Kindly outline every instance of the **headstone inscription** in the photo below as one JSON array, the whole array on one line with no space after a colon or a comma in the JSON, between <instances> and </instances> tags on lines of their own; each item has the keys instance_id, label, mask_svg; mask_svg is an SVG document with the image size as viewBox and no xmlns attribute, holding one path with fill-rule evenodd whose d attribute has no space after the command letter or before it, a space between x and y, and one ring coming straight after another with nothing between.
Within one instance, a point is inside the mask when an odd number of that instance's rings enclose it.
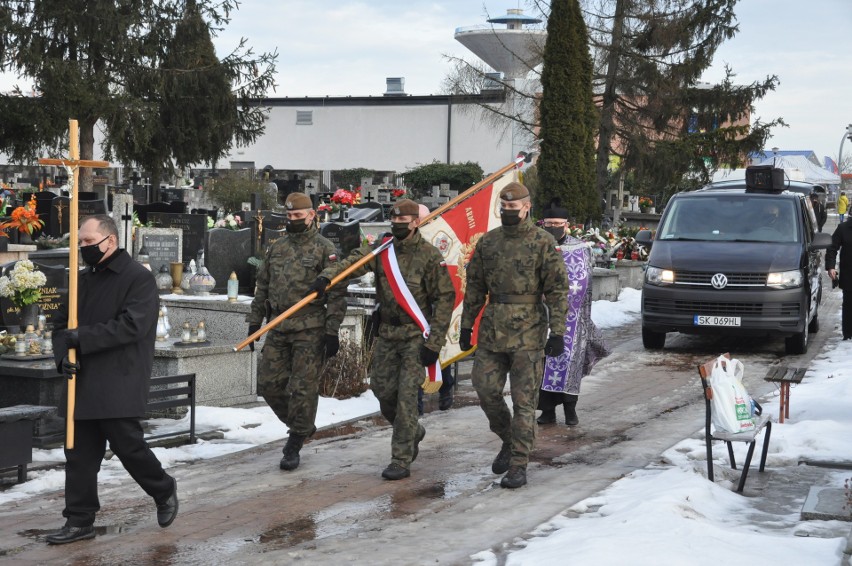
<instances>
[{"instance_id":1,"label":"headstone inscription","mask_svg":"<svg viewBox=\"0 0 852 566\"><path fill-rule=\"evenodd\" d=\"M45 284L40 287L41 296L38 302L48 324L53 324L57 314L67 308L68 298L68 280L67 271L64 266L49 265L33 262L35 268L45 274L46 280ZM13 304L10 298L0 297L0 311L2 311L3 324L7 327L20 325L20 309ZM17 262L11 262L2 266L2 274L7 275Z\"/></svg>"},{"instance_id":2,"label":"headstone inscription","mask_svg":"<svg viewBox=\"0 0 852 566\"><path fill-rule=\"evenodd\" d=\"M179 228L183 231L182 242L182 258L192 259L196 257L205 244L207 231L207 215L197 214L174 214L157 212L148 214L148 221L152 223L155 227L172 228Z\"/></svg>"},{"instance_id":3,"label":"headstone inscription","mask_svg":"<svg viewBox=\"0 0 852 566\"><path fill-rule=\"evenodd\" d=\"M275 240L286 232L287 219L285 215L275 213L270 210L257 210L252 212L251 220L253 251L254 255L261 256L265 253L265 249L272 243L269 239L269 231L278 233L273 235Z\"/></svg>"},{"instance_id":4,"label":"headstone inscription","mask_svg":"<svg viewBox=\"0 0 852 566\"><path fill-rule=\"evenodd\" d=\"M251 230L247 228L236 230L232 230L224 228L215 228L210 230L207 236L205 259L205 266L216 281L213 293L223 293L227 288L227 282L231 272L236 272L241 291L248 292L253 283L252 277L254 268L247 262L252 255Z\"/></svg>"},{"instance_id":5,"label":"headstone inscription","mask_svg":"<svg viewBox=\"0 0 852 566\"><path fill-rule=\"evenodd\" d=\"M341 258L348 256L353 250L359 247L361 243L360 232L360 221L355 221L348 223L333 223L321 224L320 233L335 245Z\"/></svg>"},{"instance_id":6,"label":"headstone inscription","mask_svg":"<svg viewBox=\"0 0 852 566\"><path fill-rule=\"evenodd\" d=\"M79 218L81 219L86 216L107 214L107 204L105 199L81 200L78 201L78 208Z\"/></svg>"},{"instance_id":7,"label":"headstone inscription","mask_svg":"<svg viewBox=\"0 0 852 566\"><path fill-rule=\"evenodd\" d=\"M138 253L139 249L144 245L148 253L150 265L153 273L158 273L163 265L169 266L171 262L182 262L182 245L183 231L176 228L165 228L137 227L134 245L134 258Z\"/></svg>"}]
</instances>

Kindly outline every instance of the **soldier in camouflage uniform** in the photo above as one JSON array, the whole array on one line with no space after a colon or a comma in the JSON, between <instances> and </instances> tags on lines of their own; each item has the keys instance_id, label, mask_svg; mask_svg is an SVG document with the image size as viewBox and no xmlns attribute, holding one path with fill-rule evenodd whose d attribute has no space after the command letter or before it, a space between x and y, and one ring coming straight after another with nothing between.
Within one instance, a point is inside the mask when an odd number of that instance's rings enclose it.
<instances>
[{"instance_id":1,"label":"soldier in camouflage uniform","mask_svg":"<svg viewBox=\"0 0 852 566\"><path fill-rule=\"evenodd\" d=\"M486 233L477 243L466 272L467 281L461 322L460 343L462 350L470 350L474 320L488 300L479 328L477 349L472 372L472 381L492 430L504 442L491 467L495 474L507 473L501 480L501 487L516 488L526 484L526 467L535 439L535 413L542 379L544 354L556 356L562 352L567 307L568 281L563 261L552 236L534 225L528 217L531 206L528 189L513 181L500 192L501 227ZM510 376L513 415L508 411L503 395L507 372ZM550 337L546 339L549 325Z\"/></svg>"},{"instance_id":2,"label":"soldier in camouflage uniform","mask_svg":"<svg viewBox=\"0 0 852 566\"><path fill-rule=\"evenodd\" d=\"M258 390L280 420L289 427L289 435L279 467L284 470L292 470L298 467L300 460L299 452L304 441L317 430L314 424L318 404L319 376L324 359L335 355L339 348L339 328L346 311L345 286L328 293L327 301L316 300L283 321L267 334L258 369ZM302 299L320 272L337 262L335 245L320 235L314 221L316 215L309 197L301 193L290 193L285 203L288 217L287 234L273 243L268 249L258 272L256 290L250 313L247 317L249 335L258 331L265 316L267 322Z\"/></svg>"},{"instance_id":3,"label":"soldier in camouflage uniform","mask_svg":"<svg viewBox=\"0 0 852 566\"><path fill-rule=\"evenodd\" d=\"M397 480L410 476L410 465L417 456L420 442L425 435L425 428L418 423L417 400L418 390L427 378L425 368L435 363L444 344L455 300L454 289L440 252L423 238L417 228L420 223L417 204L409 199L396 202L391 213L393 245L404 282L429 323L431 333L425 340L419 327L397 302L379 259L367 262L353 273L351 277L358 277L372 271L375 275L377 298L380 304L381 321L370 371L370 387L379 401L382 414L393 426L391 462L382 473L383 478ZM323 271L312 289L322 294L330 281L345 269L372 251L371 246L363 246L339 263Z\"/></svg>"}]
</instances>

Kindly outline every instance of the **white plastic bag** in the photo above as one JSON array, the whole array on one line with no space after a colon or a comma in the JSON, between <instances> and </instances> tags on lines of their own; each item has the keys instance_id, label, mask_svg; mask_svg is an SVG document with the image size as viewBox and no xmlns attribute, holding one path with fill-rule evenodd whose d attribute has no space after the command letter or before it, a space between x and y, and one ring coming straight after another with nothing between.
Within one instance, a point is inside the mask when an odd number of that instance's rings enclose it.
<instances>
[{"instance_id":1,"label":"white plastic bag","mask_svg":"<svg viewBox=\"0 0 852 566\"><path fill-rule=\"evenodd\" d=\"M753 405L750 397L742 383L744 368L743 363L736 359L729 360L722 355L715 360L708 382L712 389L711 412L713 425L718 430L733 433L744 432L754 430L756 425L753 416Z\"/></svg>"}]
</instances>

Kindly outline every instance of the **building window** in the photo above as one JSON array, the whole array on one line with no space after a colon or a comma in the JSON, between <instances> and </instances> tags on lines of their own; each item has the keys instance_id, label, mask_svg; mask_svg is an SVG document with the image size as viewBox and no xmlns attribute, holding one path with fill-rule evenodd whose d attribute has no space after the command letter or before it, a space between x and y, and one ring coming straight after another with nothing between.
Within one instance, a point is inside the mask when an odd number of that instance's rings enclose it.
<instances>
[{"instance_id":1,"label":"building window","mask_svg":"<svg viewBox=\"0 0 852 566\"><path fill-rule=\"evenodd\" d=\"M296 125L312 125L312 119L313 111L296 111Z\"/></svg>"}]
</instances>

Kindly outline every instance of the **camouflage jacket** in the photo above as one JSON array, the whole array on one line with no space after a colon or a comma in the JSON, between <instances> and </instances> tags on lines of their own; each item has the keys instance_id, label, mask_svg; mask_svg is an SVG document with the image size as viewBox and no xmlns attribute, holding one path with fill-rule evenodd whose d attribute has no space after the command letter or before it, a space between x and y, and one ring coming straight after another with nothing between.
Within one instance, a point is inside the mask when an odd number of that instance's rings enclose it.
<instances>
[{"instance_id":1,"label":"camouflage jacket","mask_svg":"<svg viewBox=\"0 0 852 566\"><path fill-rule=\"evenodd\" d=\"M484 234L477 244L466 270L466 289L460 328L472 328L476 317L489 297L479 328L477 344L492 351L543 350L549 323L551 334L564 335L569 284L563 259L552 236L526 220L516 227L500 227ZM515 304L503 302L497 295L543 297L543 301L532 304Z\"/></svg>"},{"instance_id":2,"label":"camouflage jacket","mask_svg":"<svg viewBox=\"0 0 852 566\"><path fill-rule=\"evenodd\" d=\"M334 245L320 234L315 227L310 227L305 233L285 235L274 242L268 249L258 272L256 289L250 312L245 319L250 323L260 323L267 317L267 322L299 301L308 294L310 286L324 269L328 268L338 262ZM307 305L277 326L274 330L280 332L293 332L324 327L327 334L337 334L347 309L345 287L330 289L326 300L313 302ZM267 314L267 300L270 310Z\"/></svg>"},{"instance_id":3,"label":"camouflage jacket","mask_svg":"<svg viewBox=\"0 0 852 566\"><path fill-rule=\"evenodd\" d=\"M440 252L423 238L418 230L410 239L402 241L395 240L393 244L402 276L413 297L430 324L431 332L426 344L429 349L439 352L445 343L455 300L455 291ZM380 259L376 257L354 271L351 277L358 277L373 271L376 277L377 299L380 304L382 321L379 332L381 338L395 340L411 340L421 335L421 331L411 317L398 304L387 281ZM367 245L354 251L344 260L320 274L330 279L372 251L372 247Z\"/></svg>"}]
</instances>

